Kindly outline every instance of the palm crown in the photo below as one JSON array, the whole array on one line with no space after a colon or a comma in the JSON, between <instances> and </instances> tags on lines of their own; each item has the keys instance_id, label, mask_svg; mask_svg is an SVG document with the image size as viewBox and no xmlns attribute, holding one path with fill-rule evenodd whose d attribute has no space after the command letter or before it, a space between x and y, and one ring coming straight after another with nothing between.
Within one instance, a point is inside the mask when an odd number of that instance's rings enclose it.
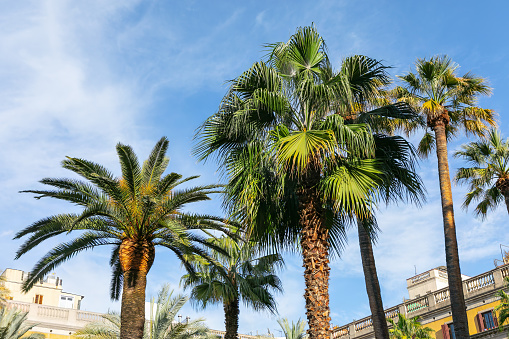
<instances>
[{"instance_id":1,"label":"palm crown","mask_svg":"<svg viewBox=\"0 0 509 339\"><path fill-rule=\"evenodd\" d=\"M141 336L143 329L143 317L139 315L144 303L146 276L155 258L155 246L162 246L172 251L191 273L194 267L189 263L189 257L195 255L211 260L203 247L216 248L194 230L226 230L220 218L185 213L182 209L186 204L208 200L211 193L217 192L218 185L198 186L179 190L178 186L197 177L182 178L178 173L164 174L169 162L165 156L169 141L164 137L158 141L147 160L141 167L131 147L119 143L116 147L123 175L119 179L101 165L80 158L67 158L61 165L86 180L44 178L41 183L52 186L54 190L31 190L23 191L38 194L37 198L50 197L70 202L83 208L80 214L67 213L51 216L38 221L17 233L15 239L30 236L17 252L16 259L26 253L45 240L62 234L78 233L75 238L52 249L35 265L29 277L24 283L23 290L28 290L38 281L57 266L82 251L105 245L112 246L110 265L113 269L111 297L117 300L123 287L122 314L123 328L129 329L130 324L135 323L129 314L137 319L137 334L125 335L132 337Z\"/></svg>"},{"instance_id":2,"label":"palm crown","mask_svg":"<svg viewBox=\"0 0 509 339\"><path fill-rule=\"evenodd\" d=\"M398 87L392 92L399 100L407 102L423 115L422 126L426 127L426 131L418 147L420 154L427 156L433 150L435 142L435 136L428 131L428 127L432 128L437 122L442 120L446 122L446 131L448 140L462 130L466 132L481 136L486 134L487 126L495 126L494 111L477 106L477 96L482 95L491 95L491 89L487 84L486 80L469 72L460 77L457 73L459 66L446 56L436 56L429 59L417 59L416 64L416 72L407 74L399 77L405 84L406 88Z\"/></svg>"},{"instance_id":3,"label":"palm crown","mask_svg":"<svg viewBox=\"0 0 509 339\"><path fill-rule=\"evenodd\" d=\"M197 274L183 276L182 281L185 287L192 287L191 297L199 306L205 308L208 304L223 303L225 315L226 339L238 337L238 330L239 301L256 310L266 310L276 313L276 303L273 295L273 291L282 291L282 285L275 271L283 265L282 257L278 254L260 255L258 246L252 242L237 241L227 237L216 239L210 239L215 245L223 249L225 253L215 252L214 257L219 264L210 265L202 261L195 261Z\"/></svg>"},{"instance_id":4,"label":"palm crown","mask_svg":"<svg viewBox=\"0 0 509 339\"><path fill-rule=\"evenodd\" d=\"M369 213L371 197L383 175L379 162L373 158L375 154L374 140L370 129L366 124L344 123L356 112L368 108L383 96L380 89L390 81L385 67L379 62L364 56L354 56L344 59L340 71L335 71L330 64L325 43L313 27L302 27L286 42L267 45L269 51L267 60L258 62L234 80L218 111L205 122L198 133L199 144L196 150L202 160L216 155L227 178L225 205L242 223L250 226L254 237L276 247L293 248L299 241L305 268L307 311L311 337L329 338L328 280L329 272L328 264L329 247L339 250L345 235L344 224L354 216ZM400 109L406 105L388 105L379 109L403 114ZM319 268L319 273L311 275Z\"/></svg>"},{"instance_id":5,"label":"palm crown","mask_svg":"<svg viewBox=\"0 0 509 339\"><path fill-rule=\"evenodd\" d=\"M466 196L463 206L468 207L474 201L479 201L475 209L475 214L485 217L488 211L496 208L501 201L505 199L506 205L509 213L509 139L503 140L500 133L496 130L492 130L487 139L463 145L460 151L455 152L455 157L460 157L467 161L472 167L459 168L455 177L456 181L469 184L469 192Z\"/></svg>"}]
</instances>

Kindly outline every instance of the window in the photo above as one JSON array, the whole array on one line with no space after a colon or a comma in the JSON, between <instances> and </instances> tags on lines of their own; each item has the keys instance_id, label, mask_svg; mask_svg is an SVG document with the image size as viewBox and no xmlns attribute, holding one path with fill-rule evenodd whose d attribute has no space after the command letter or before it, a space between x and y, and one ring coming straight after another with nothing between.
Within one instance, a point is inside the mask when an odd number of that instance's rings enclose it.
<instances>
[{"instance_id":1,"label":"window","mask_svg":"<svg viewBox=\"0 0 509 339\"><path fill-rule=\"evenodd\" d=\"M73 296L61 295L59 305L59 307L68 308L73 308L74 304L74 298Z\"/></svg>"},{"instance_id":2,"label":"window","mask_svg":"<svg viewBox=\"0 0 509 339\"><path fill-rule=\"evenodd\" d=\"M454 329L454 325L451 321L451 323L446 323L441 326L442 328L442 333L443 339L456 339Z\"/></svg>"},{"instance_id":3,"label":"window","mask_svg":"<svg viewBox=\"0 0 509 339\"><path fill-rule=\"evenodd\" d=\"M42 304L43 299L43 295L36 294L35 297L35 299L34 303L37 304Z\"/></svg>"},{"instance_id":4,"label":"window","mask_svg":"<svg viewBox=\"0 0 509 339\"><path fill-rule=\"evenodd\" d=\"M484 311L478 314L477 317L477 321L479 328L479 332L480 332L498 327L498 321L496 315L493 310L488 310L490 311Z\"/></svg>"}]
</instances>

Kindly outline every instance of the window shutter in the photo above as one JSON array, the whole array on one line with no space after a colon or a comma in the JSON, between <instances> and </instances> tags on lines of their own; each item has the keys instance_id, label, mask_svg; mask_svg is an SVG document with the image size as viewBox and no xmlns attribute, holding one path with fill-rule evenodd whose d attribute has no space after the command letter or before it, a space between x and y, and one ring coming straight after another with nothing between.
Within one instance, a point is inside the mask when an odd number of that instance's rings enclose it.
<instances>
[{"instance_id":1,"label":"window shutter","mask_svg":"<svg viewBox=\"0 0 509 339\"><path fill-rule=\"evenodd\" d=\"M479 327L479 332L480 332L484 331L485 327L484 329L484 324L483 317L481 313L477 314L477 319Z\"/></svg>"},{"instance_id":2,"label":"window shutter","mask_svg":"<svg viewBox=\"0 0 509 339\"><path fill-rule=\"evenodd\" d=\"M443 339L450 339L449 328L447 324L443 324L442 326L441 324L442 332Z\"/></svg>"},{"instance_id":3,"label":"window shutter","mask_svg":"<svg viewBox=\"0 0 509 339\"><path fill-rule=\"evenodd\" d=\"M493 309L492 311L493 319L495 328L498 328L499 324L498 326L498 320L497 318L496 313Z\"/></svg>"}]
</instances>

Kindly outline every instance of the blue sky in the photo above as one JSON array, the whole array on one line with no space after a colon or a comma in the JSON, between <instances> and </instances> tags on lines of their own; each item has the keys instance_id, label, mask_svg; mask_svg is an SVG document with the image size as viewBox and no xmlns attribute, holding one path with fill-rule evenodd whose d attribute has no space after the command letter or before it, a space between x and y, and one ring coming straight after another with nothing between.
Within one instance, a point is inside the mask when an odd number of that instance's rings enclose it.
<instances>
[{"instance_id":1,"label":"blue sky","mask_svg":"<svg viewBox=\"0 0 509 339\"><path fill-rule=\"evenodd\" d=\"M58 165L65 156L75 156L97 161L120 173L113 146L119 141L132 145L141 158L146 157L153 144L164 134L170 139L170 170L188 175L201 174L198 184L219 182L214 163L199 163L191 155L193 133L204 119L215 112L227 88L226 81L235 77L264 55L263 44L287 40L297 27L314 23L326 41L334 65L338 66L342 58L354 54L365 54L392 66L391 75L408 72L416 58L447 54L462 67L461 72L471 71L488 79L494 89L493 96L480 100L483 106L497 111L500 128L509 137L506 96L509 91L508 46L504 43L509 27L505 16L508 6L503 1L313 1L184 1L90 0L85 2L63 1L0 2L0 189L0 244L2 251L0 266L28 270L56 241L45 243L18 261L12 259L21 242L11 240L18 230L45 216L71 210L71 206L48 200L35 200L29 195L16 193L21 190L40 187L37 181L44 177L63 177L69 175ZM403 204L381 209L378 221L382 230L375 252L385 305L389 308L407 296L405 279L414 274L414 264L419 272L445 264L436 159L421 161L420 171L428 191L428 202L420 209ZM499 243L508 244L507 215L502 207L482 222L460 208L465 187L453 186L462 272L473 276L492 268L494 258L500 258ZM333 261L330 282L332 322L339 325L369 315L355 232L350 231L348 244L341 259ZM83 308L103 312L119 305L108 301L109 271L107 264L108 251L96 250L80 255L57 269L66 290L85 295ZM286 292L278 297L280 315L295 320L304 318L303 283L301 263L298 256L287 255L287 269L281 274ZM158 253L146 289L153 296L164 282L170 282L176 289L182 272L172 256L163 251ZM244 333L277 329L276 317L242 309L239 330ZM197 312L188 307L183 315L205 316L210 327L223 329L222 307ZM194 211L222 214L217 200L192 207ZM468 139L460 138L449 145L451 153ZM463 164L451 159L451 171Z\"/></svg>"}]
</instances>

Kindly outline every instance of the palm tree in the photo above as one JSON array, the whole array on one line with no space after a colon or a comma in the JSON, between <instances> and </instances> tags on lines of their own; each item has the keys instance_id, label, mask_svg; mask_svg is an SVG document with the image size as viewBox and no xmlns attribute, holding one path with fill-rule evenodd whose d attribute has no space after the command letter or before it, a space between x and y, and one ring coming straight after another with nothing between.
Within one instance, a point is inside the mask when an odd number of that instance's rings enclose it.
<instances>
[{"instance_id":1,"label":"palm tree","mask_svg":"<svg viewBox=\"0 0 509 339\"><path fill-rule=\"evenodd\" d=\"M466 196L464 207L468 207L472 201L480 201L475 209L476 214L485 217L489 210L494 210L502 200L505 200L506 207L509 214L509 138L503 141L500 132L494 129L490 133L486 141L471 142L463 146L460 151L455 152L455 157L460 157L470 163L473 167L458 169L455 179L458 182L465 182L469 184L470 191Z\"/></svg>"},{"instance_id":2,"label":"palm tree","mask_svg":"<svg viewBox=\"0 0 509 339\"><path fill-rule=\"evenodd\" d=\"M225 230L219 218L184 213L182 209L186 204L208 200L211 193L216 192L217 185L200 186L177 190L177 186L197 177L182 178L181 174L173 173L163 175L169 161L165 156L169 141L163 137L158 141L147 160L141 167L131 147L119 143L116 147L123 175L118 179L101 165L78 158L68 158L61 163L63 167L77 174L87 180L45 178L40 183L57 188L52 190L33 190L23 191L38 194L36 198L49 197L71 202L83 208L82 214L67 213L55 215L39 220L16 234L15 239L30 236L17 252L16 259L45 240L61 234L79 233L73 240L60 244L48 252L34 267L28 279L24 282L23 290L28 291L34 284L57 266L84 250L106 245L113 246L110 263L113 270L111 297L118 300L122 289L121 322L121 338L142 338L144 325L144 310L146 279L155 257L155 246L162 246L172 251L188 270L192 270L192 266L187 260L192 253L209 259L203 246L215 248L194 230Z\"/></svg>"},{"instance_id":3,"label":"palm tree","mask_svg":"<svg viewBox=\"0 0 509 339\"><path fill-rule=\"evenodd\" d=\"M509 294L507 294L503 289L502 289L495 294L500 298L500 304L495 307L495 311L499 312L498 320L500 332L507 328L507 324L505 325L503 324L508 322L509 316ZM505 277L504 279L506 283L506 287L509 287L509 277Z\"/></svg>"},{"instance_id":4,"label":"palm tree","mask_svg":"<svg viewBox=\"0 0 509 339\"><path fill-rule=\"evenodd\" d=\"M182 281L185 288L191 288L191 298L202 308L206 308L208 304L223 303L225 319L225 339L237 339L238 333L239 305L240 301L256 310L268 310L272 313L276 313L276 306L272 291L282 291L281 282L275 274L276 269L283 265L282 257L277 254L271 254L259 257L257 245L252 242L239 242L227 237L209 240L215 245L223 249L225 253L217 252L212 254L219 264L213 266L198 260L195 264L197 274L183 276Z\"/></svg>"},{"instance_id":5,"label":"palm tree","mask_svg":"<svg viewBox=\"0 0 509 339\"><path fill-rule=\"evenodd\" d=\"M290 324L287 318L283 318L277 320L283 332L286 339L306 339L307 335L306 334L305 328L306 324L305 322L299 319L296 324L293 322Z\"/></svg>"},{"instance_id":6,"label":"palm tree","mask_svg":"<svg viewBox=\"0 0 509 339\"><path fill-rule=\"evenodd\" d=\"M251 234L265 245L292 250L299 243L304 265L306 311L310 338L330 338L330 316L328 287L330 250L339 253L345 234L344 225L351 219L366 212L366 200L375 188L372 184L380 174L374 156L373 138L369 127L362 124L346 124L339 113L346 106L353 107L358 103L379 95L378 88L390 81L385 66L375 60L362 56L355 56L345 59L339 71L333 70L328 58L324 41L313 27L298 28L288 42L269 45L268 60L255 63L251 68L234 80L218 111L204 123L198 133L199 142L196 152L201 160L216 156L225 175L228 179L224 204L230 212L244 224L249 225ZM380 109L399 109L396 105Z\"/></svg>"},{"instance_id":7,"label":"palm tree","mask_svg":"<svg viewBox=\"0 0 509 339\"><path fill-rule=\"evenodd\" d=\"M189 298L180 294L173 297L173 291L170 291L169 286L165 284L157 296L157 302L153 297L150 304L150 316L146 323L144 330L143 339L181 339L204 338L208 336L208 330L204 323L204 319L199 319L183 322L177 322L176 317L180 310L185 305ZM102 316L105 321L89 324L84 328L75 333L78 338L87 338L116 339L120 338L120 315L117 313L110 313Z\"/></svg>"},{"instance_id":8,"label":"palm tree","mask_svg":"<svg viewBox=\"0 0 509 339\"><path fill-rule=\"evenodd\" d=\"M384 175L372 184L377 187L370 202L374 203L373 208L381 202L389 203L401 200L408 200L418 205L424 199L424 189L420 177L415 173L416 153L413 146L402 137L393 135L398 130L408 130L419 124L420 118L416 113L404 106L400 106L396 109L376 109L382 105L386 105L389 100L381 88L380 92L381 96L370 102L359 103L350 110L346 106L343 110L347 123L367 123L374 132L373 136L375 143L375 158ZM358 238L367 294L371 311L374 331L377 339L389 339L389 331L387 325L372 246L376 240L378 227L373 210L372 214L367 217L357 219Z\"/></svg>"},{"instance_id":9,"label":"palm tree","mask_svg":"<svg viewBox=\"0 0 509 339\"><path fill-rule=\"evenodd\" d=\"M430 339L434 338L432 335L433 330L428 327L423 327L418 320L419 316L408 319L402 314L398 314L398 323L395 323L393 319L386 319L392 326L390 332L391 338L396 339Z\"/></svg>"},{"instance_id":10,"label":"palm tree","mask_svg":"<svg viewBox=\"0 0 509 339\"><path fill-rule=\"evenodd\" d=\"M426 122L426 130L423 138L420 142L418 148L421 155L426 156L435 148L437 153L445 239L446 260L453 318L456 338L465 339L469 337L468 325L464 300L455 225L447 149L447 142L461 130L471 134L484 135L487 129L487 125L495 125L493 111L475 106L478 95L489 95L492 91L484 79L468 73L460 77L456 73L458 66L445 56L437 56L429 59L418 59L416 63L416 73L409 73L399 78L405 82L406 88L397 88L395 91L400 100L406 100L413 103Z\"/></svg>"},{"instance_id":11,"label":"palm tree","mask_svg":"<svg viewBox=\"0 0 509 339\"><path fill-rule=\"evenodd\" d=\"M46 337L42 334L38 333L33 333L25 336L35 325L27 325L26 321L27 317L27 313L20 312L20 311L14 308L10 309L6 307L2 307L0 310L0 339L18 339L23 337L25 339L43 339Z\"/></svg>"}]
</instances>

